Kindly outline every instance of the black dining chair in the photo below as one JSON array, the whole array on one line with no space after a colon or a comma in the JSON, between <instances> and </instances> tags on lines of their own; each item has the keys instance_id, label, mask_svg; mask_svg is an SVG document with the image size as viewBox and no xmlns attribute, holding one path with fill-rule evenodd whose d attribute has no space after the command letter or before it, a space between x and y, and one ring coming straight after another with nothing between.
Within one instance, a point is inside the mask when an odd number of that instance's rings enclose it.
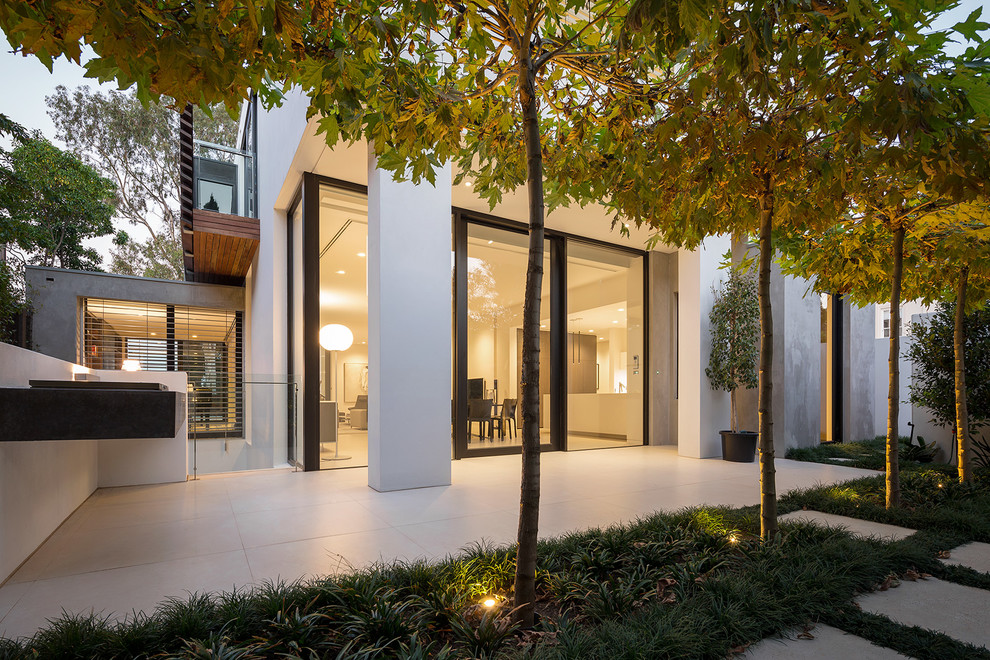
<instances>
[{"instance_id":1,"label":"black dining chair","mask_svg":"<svg viewBox=\"0 0 990 660\"><path fill-rule=\"evenodd\" d=\"M470 437L473 423L479 423L479 428L478 438L482 438L486 435L491 439L493 436L492 399L472 399L468 401L468 407L469 437Z\"/></svg>"},{"instance_id":2,"label":"black dining chair","mask_svg":"<svg viewBox=\"0 0 990 660\"><path fill-rule=\"evenodd\" d=\"M500 439L504 439L507 429L510 438L514 438L516 427L516 421L517 399L511 398L505 398L503 401L499 415L493 419L493 423L497 425Z\"/></svg>"}]
</instances>

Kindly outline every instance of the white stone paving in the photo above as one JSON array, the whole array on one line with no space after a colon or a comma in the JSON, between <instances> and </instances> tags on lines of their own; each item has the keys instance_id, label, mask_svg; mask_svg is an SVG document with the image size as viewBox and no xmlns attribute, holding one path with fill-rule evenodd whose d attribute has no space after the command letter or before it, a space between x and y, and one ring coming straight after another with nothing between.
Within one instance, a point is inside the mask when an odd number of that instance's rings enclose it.
<instances>
[{"instance_id":1,"label":"white stone paving","mask_svg":"<svg viewBox=\"0 0 990 660\"><path fill-rule=\"evenodd\" d=\"M862 595L857 601L864 611L882 615L904 625L915 626L943 633L957 640L985 648L990 644L990 591L961 585L932 578L913 581L902 581L898 587Z\"/></svg>"},{"instance_id":2,"label":"white stone paving","mask_svg":"<svg viewBox=\"0 0 990 660\"><path fill-rule=\"evenodd\" d=\"M900 540L913 534L916 530L854 518L810 510L799 510L778 517L779 522L789 522L802 521L835 528L844 528L854 535L864 537L875 537L884 540Z\"/></svg>"},{"instance_id":3,"label":"white stone paving","mask_svg":"<svg viewBox=\"0 0 990 660\"><path fill-rule=\"evenodd\" d=\"M379 560L441 557L477 540L511 543L517 531L519 456L498 456L454 461L452 486L383 493L369 489L366 467L305 473L270 471L207 478L180 484L102 489L93 494L0 589L0 636L27 636L64 609L73 613L94 610L108 615L151 609L163 599L193 591L220 591L277 578L290 580L363 566ZM635 447L542 455L541 534L545 536L628 521L660 509L674 510L693 505L750 505L759 503L759 464L683 458L672 447ZM856 478L876 473L853 468L777 459L777 492Z\"/></svg>"},{"instance_id":4,"label":"white stone paving","mask_svg":"<svg viewBox=\"0 0 990 660\"><path fill-rule=\"evenodd\" d=\"M978 542L971 542L951 550L948 558L941 560L948 565L960 565L984 573L990 573L990 544Z\"/></svg>"},{"instance_id":5,"label":"white stone paving","mask_svg":"<svg viewBox=\"0 0 990 660\"><path fill-rule=\"evenodd\" d=\"M859 659L882 660L893 660L907 657L888 648L875 645L865 639L823 624L819 624L806 633L801 629L790 630L784 638L768 638L751 647L740 658L747 660L855 660Z\"/></svg>"}]
</instances>

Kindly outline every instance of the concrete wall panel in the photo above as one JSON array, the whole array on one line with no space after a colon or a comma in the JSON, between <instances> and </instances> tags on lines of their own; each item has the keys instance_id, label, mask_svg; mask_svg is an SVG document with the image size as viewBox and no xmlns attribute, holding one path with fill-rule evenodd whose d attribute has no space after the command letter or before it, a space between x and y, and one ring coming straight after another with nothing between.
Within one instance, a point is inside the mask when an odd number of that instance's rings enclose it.
<instances>
[{"instance_id":1,"label":"concrete wall panel","mask_svg":"<svg viewBox=\"0 0 990 660\"><path fill-rule=\"evenodd\" d=\"M721 456L719 431L728 428L730 420L730 402L728 393L712 390L705 372L711 351L709 315L714 299L713 286L717 286L724 280L725 274L719 267L723 254L732 246L728 235L708 238L698 250L677 252L678 316L678 339L679 347L677 423L678 453L683 456L702 458Z\"/></svg>"},{"instance_id":2,"label":"concrete wall panel","mask_svg":"<svg viewBox=\"0 0 990 660\"><path fill-rule=\"evenodd\" d=\"M450 412L451 408L451 171L449 165L437 173L436 185L394 182L391 173L380 170L373 150L369 150L369 207L368 264L369 354L368 471L370 487L382 491L450 484L451 478Z\"/></svg>"}]
</instances>

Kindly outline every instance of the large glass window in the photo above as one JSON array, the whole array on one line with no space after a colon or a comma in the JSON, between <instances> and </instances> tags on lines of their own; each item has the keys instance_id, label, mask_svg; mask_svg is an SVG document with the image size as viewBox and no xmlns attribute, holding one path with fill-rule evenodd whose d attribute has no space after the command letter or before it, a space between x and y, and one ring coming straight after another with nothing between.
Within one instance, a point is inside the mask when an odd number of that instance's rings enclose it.
<instances>
[{"instance_id":1,"label":"large glass window","mask_svg":"<svg viewBox=\"0 0 990 660\"><path fill-rule=\"evenodd\" d=\"M519 408L522 368L522 322L528 254L528 235L476 224L469 224L467 244L467 350L468 450L517 446L521 445ZM550 249L548 240L545 244L544 271L541 304L540 363L540 405L539 418L542 444L550 444L550 394L553 384L550 375Z\"/></svg>"},{"instance_id":2,"label":"large glass window","mask_svg":"<svg viewBox=\"0 0 990 660\"><path fill-rule=\"evenodd\" d=\"M320 427L321 469L363 466L368 465L368 298L367 265L368 215L366 194L322 184L320 188L319 252L319 295L321 340L320 357Z\"/></svg>"},{"instance_id":3,"label":"large glass window","mask_svg":"<svg viewBox=\"0 0 990 660\"><path fill-rule=\"evenodd\" d=\"M643 444L645 356L644 347L644 288L643 258L623 251L572 242L567 246L567 334L565 362L567 369L567 445L568 450L612 447Z\"/></svg>"},{"instance_id":4,"label":"large glass window","mask_svg":"<svg viewBox=\"0 0 990 660\"><path fill-rule=\"evenodd\" d=\"M83 301L82 363L89 368L187 372L188 378L189 438L225 438L242 437L244 433L244 397L241 348L241 311L152 303L88 298Z\"/></svg>"}]
</instances>

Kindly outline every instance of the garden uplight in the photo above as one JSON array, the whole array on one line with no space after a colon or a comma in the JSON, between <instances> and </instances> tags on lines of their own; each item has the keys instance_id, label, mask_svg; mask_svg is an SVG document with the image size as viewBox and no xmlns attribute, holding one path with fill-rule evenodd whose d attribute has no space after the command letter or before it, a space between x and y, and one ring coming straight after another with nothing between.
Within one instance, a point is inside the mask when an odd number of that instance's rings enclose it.
<instances>
[{"instance_id":1,"label":"garden uplight","mask_svg":"<svg viewBox=\"0 0 990 660\"><path fill-rule=\"evenodd\" d=\"M483 605L488 608L491 608L495 606L496 602L497 601L493 598L489 597L483 601Z\"/></svg>"}]
</instances>

